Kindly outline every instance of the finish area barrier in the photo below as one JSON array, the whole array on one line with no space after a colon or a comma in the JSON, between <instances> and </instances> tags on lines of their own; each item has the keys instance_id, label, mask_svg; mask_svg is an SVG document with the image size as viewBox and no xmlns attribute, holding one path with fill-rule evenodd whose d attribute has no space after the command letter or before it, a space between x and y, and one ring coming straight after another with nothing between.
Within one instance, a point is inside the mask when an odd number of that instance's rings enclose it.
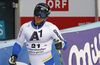
<instances>
[{"instance_id":1,"label":"finish area barrier","mask_svg":"<svg viewBox=\"0 0 100 65\"><path fill-rule=\"evenodd\" d=\"M67 50L63 51L62 54L65 65L100 65L99 62L98 58L100 57L100 22L96 22L94 23L93 23L85 25L72 28L63 30L61 30L63 36L66 40L68 43L68 45Z\"/></svg>"},{"instance_id":2,"label":"finish area barrier","mask_svg":"<svg viewBox=\"0 0 100 65\"><path fill-rule=\"evenodd\" d=\"M100 56L100 22L94 22L96 23L92 23L76 27L66 29L60 30L63 36L68 43L68 46L66 50L65 51L61 51L64 64L65 65L100 65L99 63L99 59L98 59ZM12 40L8 41L5 43L0 44L0 65L9 65L8 62L9 59L11 55L13 46L15 41L16 40ZM25 43L22 49L19 54L18 59L17 58L18 63L21 62L26 63L25 65L29 63L29 59L28 54L26 47L26 45ZM53 45L52 50L52 52L56 65L61 65L58 51L55 48L53 43L52 47Z\"/></svg>"}]
</instances>

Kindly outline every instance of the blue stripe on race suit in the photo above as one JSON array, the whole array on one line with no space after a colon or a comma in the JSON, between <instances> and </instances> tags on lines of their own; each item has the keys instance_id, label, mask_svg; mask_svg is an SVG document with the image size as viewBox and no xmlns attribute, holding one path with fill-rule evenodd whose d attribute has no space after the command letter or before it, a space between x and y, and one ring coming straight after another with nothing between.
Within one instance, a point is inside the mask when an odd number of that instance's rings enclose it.
<instances>
[{"instance_id":1,"label":"blue stripe on race suit","mask_svg":"<svg viewBox=\"0 0 100 65\"><path fill-rule=\"evenodd\" d=\"M54 61L53 56L52 58L45 62L43 63L46 65L54 65Z\"/></svg>"},{"instance_id":2,"label":"blue stripe on race suit","mask_svg":"<svg viewBox=\"0 0 100 65\"><path fill-rule=\"evenodd\" d=\"M65 41L64 40L65 45L63 49L64 50L66 50L68 43Z\"/></svg>"},{"instance_id":3,"label":"blue stripe on race suit","mask_svg":"<svg viewBox=\"0 0 100 65\"><path fill-rule=\"evenodd\" d=\"M34 23L34 19L31 23L32 27L35 29L39 29L44 25L45 21L44 21L43 25L38 27L38 28L33 26L35 26Z\"/></svg>"},{"instance_id":4,"label":"blue stripe on race suit","mask_svg":"<svg viewBox=\"0 0 100 65\"><path fill-rule=\"evenodd\" d=\"M19 44L15 43L13 47L12 55L13 54L14 54L18 56L19 53L21 49L21 46Z\"/></svg>"},{"instance_id":5,"label":"blue stripe on race suit","mask_svg":"<svg viewBox=\"0 0 100 65\"><path fill-rule=\"evenodd\" d=\"M31 63L28 64L31 65Z\"/></svg>"}]
</instances>

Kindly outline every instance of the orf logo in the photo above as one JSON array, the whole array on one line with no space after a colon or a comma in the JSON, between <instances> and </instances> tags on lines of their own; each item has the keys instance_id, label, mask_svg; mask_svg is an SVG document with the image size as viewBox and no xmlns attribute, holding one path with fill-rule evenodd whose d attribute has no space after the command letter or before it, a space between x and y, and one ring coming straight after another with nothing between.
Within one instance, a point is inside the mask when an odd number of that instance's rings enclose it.
<instances>
[{"instance_id":1,"label":"orf logo","mask_svg":"<svg viewBox=\"0 0 100 65\"><path fill-rule=\"evenodd\" d=\"M68 0L46 0L46 5L47 3L50 7L52 12L53 11L68 11L69 10L68 5Z\"/></svg>"}]
</instances>

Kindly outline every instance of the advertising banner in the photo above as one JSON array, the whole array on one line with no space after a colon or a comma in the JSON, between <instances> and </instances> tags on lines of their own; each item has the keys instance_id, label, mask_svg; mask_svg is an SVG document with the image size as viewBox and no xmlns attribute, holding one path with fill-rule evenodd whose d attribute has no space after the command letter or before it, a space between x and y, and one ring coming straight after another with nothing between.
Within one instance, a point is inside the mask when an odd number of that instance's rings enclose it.
<instances>
[{"instance_id":1,"label":"advertising banner","mask_svg":"<svg viewBox=\"0 0 100 65\"><path fill-rule=\"evenodd\" d=\"M67 50L63 51L62 53L65 65L100 65L98 61L99 61L98 58L99 56L100 58L100 27L96 28L86 30L80 31L79 31L68 33L66 33L62 34L64 38L65 38L68 43L68 45Z\"/></svg>"},{"instance_id":2,"label":"advertising banner","mask_svg":"<svg viewBox=\"0 0 100 65\"><path fill-rule=\"evenodd\" d=\"M0 39L5 39L5 26L4 21L0 21Z\"/></svg>"},{"instance_id":3,"label":"advertising banner","mask_svg":"<svg viewBox=\"0 0 100 65\"><path fill-rule=\"evenodd\" d=\"M46 0L46 5L47 3L50 7L52 12L53 11L68 11L68 0Z\"/></svg>"},{"instance_id":4,"label":"advertising banner","mask_svg":"<svg viewBox=\"0 0 100 65\"><path fill-rule=\"evenodd\" d=\"M21 0L20 3L20 17L21 25L29 21L34 20L34 14L33 16L35 6L39 3L45 3L49 5L51 9L51 12L48 18L47 17L47 21L51 22L57 26L60 30L63 29L74 27L86 24L95 22L95 1L93 0L36 0L38 1L30 0Z\"/></svg>"}]
</instances>

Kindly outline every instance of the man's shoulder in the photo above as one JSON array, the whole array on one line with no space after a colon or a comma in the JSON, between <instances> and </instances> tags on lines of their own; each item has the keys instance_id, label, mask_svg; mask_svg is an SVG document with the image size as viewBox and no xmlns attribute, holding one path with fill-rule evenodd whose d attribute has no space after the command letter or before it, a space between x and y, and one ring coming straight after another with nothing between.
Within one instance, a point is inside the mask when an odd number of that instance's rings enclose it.
<instances>
[{"instance_id":1,"label":"man's shoulder","mask_svg":"<svg viewBox=\"0 0 100 65\"><path fill-rule=\"evenodd\" d=\"M53 27L58 27L56 25L50 22L46 21L46 25L52 28Z\"/></svg>"},{"instance_id":2,"label":"man's shoulder","mask_svg":"<svg viewBox=\"0 0 100 65\"><path fill-rule=\"evenodd\" d=\"M46 25L49 26L55 25L53 23L46 21Z\"/></svg>"}]
</instances>

